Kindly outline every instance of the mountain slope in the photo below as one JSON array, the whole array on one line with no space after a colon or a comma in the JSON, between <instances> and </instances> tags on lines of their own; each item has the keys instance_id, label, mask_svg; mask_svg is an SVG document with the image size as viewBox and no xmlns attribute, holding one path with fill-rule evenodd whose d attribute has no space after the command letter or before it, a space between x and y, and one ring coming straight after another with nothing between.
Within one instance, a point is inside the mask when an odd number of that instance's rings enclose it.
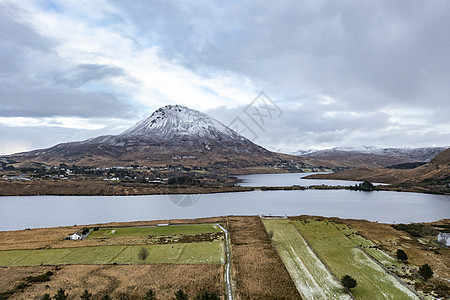
<instances>
[{"instance_id":1,"label":"mountain slope","mask_svg":"<svg viewBox=\"0 0 450 300\"><path fill-rule=\"evenodd\" d=\"M226 164L236 166L253 166L280 161L288 156L271 152L253 143L216 120L201 112L178 105L168 105L157 110L149 117L119 135L102 136L79 142L65 143L46 149L17 154L9 157L19 161L30 161L53 164L64 163L68 164L104 166L120 166L133 164L154 165L163 165L183 161L183 165L197 165Z\"/></svg>"},{"instance_id":2,"label":"mountain slope","mask_svg":"<svg viewBox=\"0 0 450 300\"><path fill-rule=\"evenodd\" d=\"M405 170L396 169L376 168L372 169L366 168L355 169L331 174L319 174L310 176L307 178L326 179L353 180L367 180L372 182L391 183L389 184L400 183L415 183L428 182L433 183L438 182L443 185L450 184L450 147L434 157L430 162L422 166L413 169Z\"/></svg>"},{"instance_id":3,"label":"mountain slope","mask_svg":"<svg viewBox=\"0 0 450 300\"><path fill-rule=\"evenodd\" d=\"M313 162L320 164L324 164L336 166L357 167L366 167L371 168L391 166L396 164L418 162L428 162L435 156L447 148L448 147L435 147L413 148L380 148L369 146L366 146L357 148L349 147L338 147L326 150L312 151L302 151L296 152L304 159L308 159Z\"/></svg>"}]
</instances>

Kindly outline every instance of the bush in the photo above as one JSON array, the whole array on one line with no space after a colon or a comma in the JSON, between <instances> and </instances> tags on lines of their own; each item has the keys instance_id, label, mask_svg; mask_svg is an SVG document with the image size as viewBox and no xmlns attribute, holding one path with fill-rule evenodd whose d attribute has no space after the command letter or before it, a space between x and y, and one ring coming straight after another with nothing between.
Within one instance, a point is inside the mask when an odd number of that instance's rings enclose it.
<instances>
[{"instance_id":1,"label":"bush","mask_svg":"<svg viewBox=\"0 0 450 300\"><path fill-rule=\"evenodd\" d=\"M47 293L45 294L41 297L41 300L51 300L51 296Z\"/></svg>"},{"instance_id":2,"label":"bush","mask_svg":"<svg viewBox=\"0 0 450 300\"><path fill-rule=\"evenodd\" d=\"M373 191L374 189L374 188L373 184L368 181L364 181L363 183L357 184L353 187L351 187L351 189L356 190L369 191Z\"/></svg>"},{"instance_id":3,"label":"bush","mask_svg":"<svg viewBox=\"0 0 450 300\"><path fill-rule=\"evenodd\" d=\"M423 264L419 269L419 274L426 280L427 280L433 276L433 272L431 268L428 264Z\"/></svg>"},{"instance_id":4,"label":"bush","mask_svg":"<svg viewBox=\"0 0 450 300\"><path fill-rule=\"evenodd\" d=\"M66 300L68 296L68 294L66 294L64 289L60 288L57 292L53 297L53 299L58 300Z\"/></svg>"},{"instance_id":5,"label":"bush","mask_svg":"<svg viewBox=\"0 0 450 300\"><path fill-rule=\"evenodd\" d=\"M144 298L146 300L157 300L156 295L156 293L151 289L149 289L146 294Z\"/></svg>"},{"instance_id":6,"label":"bush","mask_svg":"<svg viewBox=\"0 0 450 300\"><path fill-rule=\"evenodd\" d=\"M204 291L202 293L198 294L195 298L195 300L219 300L219 296L218 295L216 292L212 292Z\"/></svg>"},{"instance_id":7,"label":"bush","mask_svg":"<svg viewBox=\"0 0 450 300\"><path fill-rule=\"evenodd\" d=\"M144 262L148 258L149 254L148 250L145 248L141 248L138 254L138 258Z\"/></svg>"},{"instance_id":8,"label":"bush","mask_svg":"<svg viewBox=\"0 0 450 300\"><path fill-rule=\"evenodd\" d=\"M392 225L393 228L400 231L404 231L410 234L411 236L416 237L424 237L429 236L436 235L440 232L432 227L433 226L418 224L398 224L396 225Z\"/></svg>"},{"instance_id":9,"label":"bush","mask_svg":"<svg viewBox=\"0 0 450 300\"><path fill-rule=\"evenodd\" d=\"M184 290L177 290L179 291L175 292L175 296L174 300L188 300L188 296L187 294L182 291Z\"/></svg>"},{"instance_id":10,"label":"bush","mask_svg":"<svg viewBox=\"0 0 450 300\"><path fill-rule=\"evenodd\" d=\"M87 289L86 289L82 295L80 297L81 299L86 300L90 300L92 297L92 293L89 293Z\"/></svg>"},{"instance_id":11,"label":"bush","mask_svg":"<svg viewBox=\"0 0 450 300\"><path fill-rule=\"evenodd\" d=\"M348 289L355 288L357 285L357 281L355 279L348 275L346 275L342 277L341 281L343 286Z\"/></svg>"},{"instance_id":12,"label":"bush","mask_svg":"<svg viewBox=\"0 0 450 300\"><path fill-rule=\"evenodd\" d=\"M403 250L399 249L398 248L396 255L397 255L397 259L402 260L400 261L404 261L408 260L408 256L407 255Z\"/></svg>"},{"instance_id":13,"label":"bush","mask_svg":"<svg viewBox=\"0 0 450 300\"><path fill-rule=\"evenodd\" d=\"M35 276L30 276L25 278L26 282L28 283L32 283L43 282L50 281L50 277L54 275L54 273L50 271L49 271L44 274L39 275Z\"/></svg>"}]
</instances>

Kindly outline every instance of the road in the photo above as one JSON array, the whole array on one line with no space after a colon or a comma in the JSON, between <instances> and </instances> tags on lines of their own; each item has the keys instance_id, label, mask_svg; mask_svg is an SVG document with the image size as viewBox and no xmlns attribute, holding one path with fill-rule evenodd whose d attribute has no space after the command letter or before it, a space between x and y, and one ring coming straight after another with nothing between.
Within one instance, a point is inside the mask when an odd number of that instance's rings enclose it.
<instances>
[{"instance_id":1,"label":"road","mask_svg":"<svg viewBox=\"0 0 450 300\"><path fill-rule=\"evenodd\" d=\"M229 300L233 300L234 298L232 289L231 276L231 253L229 237L228 231L223 227L219 224L215 224L224 232L225 238L225 251L226 255L225 270L225 282L226 286L227 298Z\"/></svg>"}]
</instances>

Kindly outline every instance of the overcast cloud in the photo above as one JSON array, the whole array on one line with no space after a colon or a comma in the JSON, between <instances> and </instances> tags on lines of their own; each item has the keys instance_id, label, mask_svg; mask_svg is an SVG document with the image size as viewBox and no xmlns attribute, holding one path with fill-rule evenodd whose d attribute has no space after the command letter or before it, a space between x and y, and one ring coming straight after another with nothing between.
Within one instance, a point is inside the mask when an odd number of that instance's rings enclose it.
<instances>
[{"instance_id":1,"label":"overcast cloud","mask_svg":"<svg viewBox=\"0 0 450 300\"><path fill-rule=\"evenodd\" d=\"M169 104L181 104L207 113L228 125L238 116L256 133L255 142L271 149L302 149L368 145L391 147L450 146L450 55L450 2L445 0L427 1L338 1L334 0L238 1L184 1L0 0L0 154L47 147L57 143L83 139L102 134L116 134L149 115L157 108ZM270 125L262 129L245 118L244 108L258 95L263 90L284 113L269 120Z\"/></svg>"}]
</instances>

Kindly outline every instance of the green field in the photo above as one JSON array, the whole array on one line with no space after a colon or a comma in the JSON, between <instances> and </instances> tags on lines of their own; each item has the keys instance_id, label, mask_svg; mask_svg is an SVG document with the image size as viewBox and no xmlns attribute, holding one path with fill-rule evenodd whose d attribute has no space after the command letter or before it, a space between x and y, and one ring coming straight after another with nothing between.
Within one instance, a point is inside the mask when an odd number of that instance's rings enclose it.
<instances>
[{"instance_id":1,"label":"green field","mask_svg":"<svg viewBox=\"0 0 450 300\"><path fill-rule=\"evenodd\" d=\"M186 264L220 264L224 262L224 249L222 241L218 240L210 242L186 243L164 244L160 245L128 246L100 246L57 249L29 250L12 250L0 251L0 266L27 266L42 265L77 264L139 264L143 262L138 259L138 253L142 247L148 249L149 255L145 263L163 263Z\"/></svg>"},{"instance_id":2,"label":"green field","mask_svg":"<svg viewBox=\"0 0 450 300\"><path fill-rule=\"evenodd\" d=\"M131 237L161 236L188 235L192 235L212 233L217 233L222 231L216 225L210 224L193 224L191 225L182 225L160 226L137 227L119 228L102 228L98 231L94 231L87 237L88 239L101 238Z\"/></svg>"},{"instance_id":3,"label":"green field","mask_svg":"<svg viewBox=\"0 0 450 300\"><path fill-rule=\"evenodd\" d=\"M338 278L348 274L357 280L358 286L352 290L353 295L358 299L418 299L418 297L397 281L392 275L388 274L385 270L366 255L358 246L368 251L371 256L378 257L383 260L388 260L393 264L395 263L379 250L369 247L373 246L372 242L365 239L349 228L345 225L336 223L329 221L320 221L310 219L306 221L293 221L296 227L311 245L318 255Z\"/></svg>"},{"instance_id":4,"label":"green field","mask_svg":"<svg viewBox=\"0 0 450 300\"><path fill-rule=\"evenodd\" d=\"M280 256L296 286L298 290L304 299L351 299L349 295L340 284L332 275L314 253L292 223L287 219L264 219L263 222L268 232L273 231L273 241Z\"/></svg>"}]
</instances>

